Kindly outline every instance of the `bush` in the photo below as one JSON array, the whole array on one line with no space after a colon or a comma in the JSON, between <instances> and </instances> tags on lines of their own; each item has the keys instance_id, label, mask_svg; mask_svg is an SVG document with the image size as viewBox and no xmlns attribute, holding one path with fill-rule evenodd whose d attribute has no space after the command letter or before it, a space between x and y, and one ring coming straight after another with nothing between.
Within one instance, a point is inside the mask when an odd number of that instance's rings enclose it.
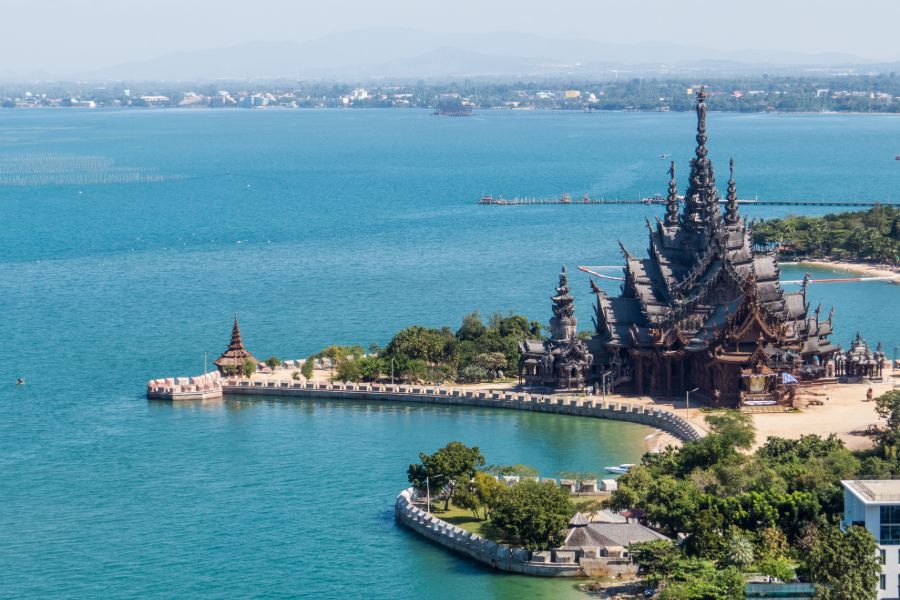
<instances>
[{"instance_id":1,"label":"bush","mask_svg":"<svg viewBox=\"0 0 900 600\"><path fill-rule=\"evenodd\" d=\"M462 368L459 372L458 379L460 383L479 383L487 380L488 374L484 368L476 365L469 365Z\"/></svg>"}]
</instances>

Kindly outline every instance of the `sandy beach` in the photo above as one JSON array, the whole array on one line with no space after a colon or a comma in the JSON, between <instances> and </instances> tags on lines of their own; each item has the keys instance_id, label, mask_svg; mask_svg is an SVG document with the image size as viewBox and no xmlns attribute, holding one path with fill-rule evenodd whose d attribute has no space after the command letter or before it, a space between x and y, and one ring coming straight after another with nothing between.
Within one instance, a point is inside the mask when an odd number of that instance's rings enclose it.
<instances>
[{"instance_id":1,"label":"sandy beach","mask_svg":"<svg viewBox=\"0 0 900 600\"><path fill-rule=\"evenodd\" d=\"M796 264L800 266L809 266L840 270L858 274L870 277L885 277L892 278L891 283L900 284L900 268L895 267L885 264L872 264L843 261L809 260L805 260L794 263L781 263L784 264Z\"/></svg>"}]
</instances>

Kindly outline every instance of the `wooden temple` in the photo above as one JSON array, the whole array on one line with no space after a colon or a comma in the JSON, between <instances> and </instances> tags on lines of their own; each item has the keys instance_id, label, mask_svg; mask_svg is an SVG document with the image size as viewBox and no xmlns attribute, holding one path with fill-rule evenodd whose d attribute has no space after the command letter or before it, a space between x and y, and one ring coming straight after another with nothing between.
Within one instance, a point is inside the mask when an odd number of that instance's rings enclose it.
<instances>
[{"instance_id":1,"label":"wooden temple","mask_svg":"<svg viewBox=\"0 0 900 600\"><path fill-rule=\"evenodd\" d=\"M246 349L242 340L237 317L235 316L232 333L231 340L227 349L213 362L217 367L220 373L224 375L242 375L245 362L249 360L253 363L254 367L260 362Z\"/></svg>"},{"instance_id":2,"label":"wooden temple","mask_svg":"<svg viewBox=\"0 0 900 600\"><path fill-rule=\"evenodd\" d=\"M560 390L582 390L588 383L591 376L591 364L593 359L585 342L577 337L577 320L574 314L574 298L570 293L565 265L563 266L552 302L553 316L550 320L550 340L526 339L519 343L519 383L529 386L550 388Z\"/></svg>"},{"instance_id":3,"label":"wooden temple","mask_svg":"<svg viewBox=\"0 0 900 600\"><path fill-rule=\"evenodd\" d=\"M810 317L806 294L807 284L794 294L783 291L775 249L753 247L751 225L739 214L732 159L724 212L720 206L713 164L708 157L706 123L707 93L701 89L697 96L697 144L682 207L678 197L674 161L671 166L665 217L648 224L649 240L646 258L634 255L620 243L625 260L623 289L619 297L612 297L590 281L596 297L595 335L589 345L593 356L592 377L598 382L606 373L618 387L630 387L634 392L674 396L699 387L699 393L715 404L732 405L748 400L766 401L776 397L781 373L803 369L810 377L825 376L825 366L839 348L830 343L833 309L826 319L820 319L819 309ZM779 361L789 360L790 369L780 369Z\"/></svg>"}]
</instances>

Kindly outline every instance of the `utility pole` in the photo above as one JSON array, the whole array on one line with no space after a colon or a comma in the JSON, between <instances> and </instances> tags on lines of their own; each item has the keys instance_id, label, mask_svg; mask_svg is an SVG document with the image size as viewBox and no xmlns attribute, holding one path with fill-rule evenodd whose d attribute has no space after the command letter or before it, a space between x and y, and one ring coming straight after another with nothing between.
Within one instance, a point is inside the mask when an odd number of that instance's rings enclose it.
<instances>
[{"instance_id":1,"label":"utility pole","mask_svg":"<svg viewBox=\"0 0 900 600\"><path fill-rule=\"evenodd\" d=\"M688 391L686 393L686 417L688 421L690 421L689 404L689 398L691 393L699 391L699 387L698 387Z\"/></svg>"},{"instance_id":2,"label":"utility pole","mask_svg":"<svg viewBox=\"0 0 900 600\"><path fill-rule=\"evenodd\" d=\"M438 475L426 476L426 501L427 503L426 508L426 512L430 514L431 513L430 492L430 479L433 478L442 477L444 474L436 474Z\"/></svg>"}]
</instances>

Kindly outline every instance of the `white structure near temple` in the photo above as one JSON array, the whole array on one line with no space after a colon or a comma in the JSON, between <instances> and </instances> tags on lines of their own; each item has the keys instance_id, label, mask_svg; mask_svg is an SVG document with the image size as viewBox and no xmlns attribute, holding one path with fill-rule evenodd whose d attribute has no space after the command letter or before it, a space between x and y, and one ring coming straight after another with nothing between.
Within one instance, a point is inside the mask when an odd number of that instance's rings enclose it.
<instances>
[{"instance_id":1,"label":"white structure near temple","mask_svg":"<svg viewBox=\"0 0 900 600\"><path fill-rule=\"evenodd\" d=\"M900 600L900 480L846 480L841 482L844 489L844 516L841 526L845 528L854 525L864 526L875 538L878 543L882 571L878 586L878 599Z\"/></svg>"}]
</instances>

